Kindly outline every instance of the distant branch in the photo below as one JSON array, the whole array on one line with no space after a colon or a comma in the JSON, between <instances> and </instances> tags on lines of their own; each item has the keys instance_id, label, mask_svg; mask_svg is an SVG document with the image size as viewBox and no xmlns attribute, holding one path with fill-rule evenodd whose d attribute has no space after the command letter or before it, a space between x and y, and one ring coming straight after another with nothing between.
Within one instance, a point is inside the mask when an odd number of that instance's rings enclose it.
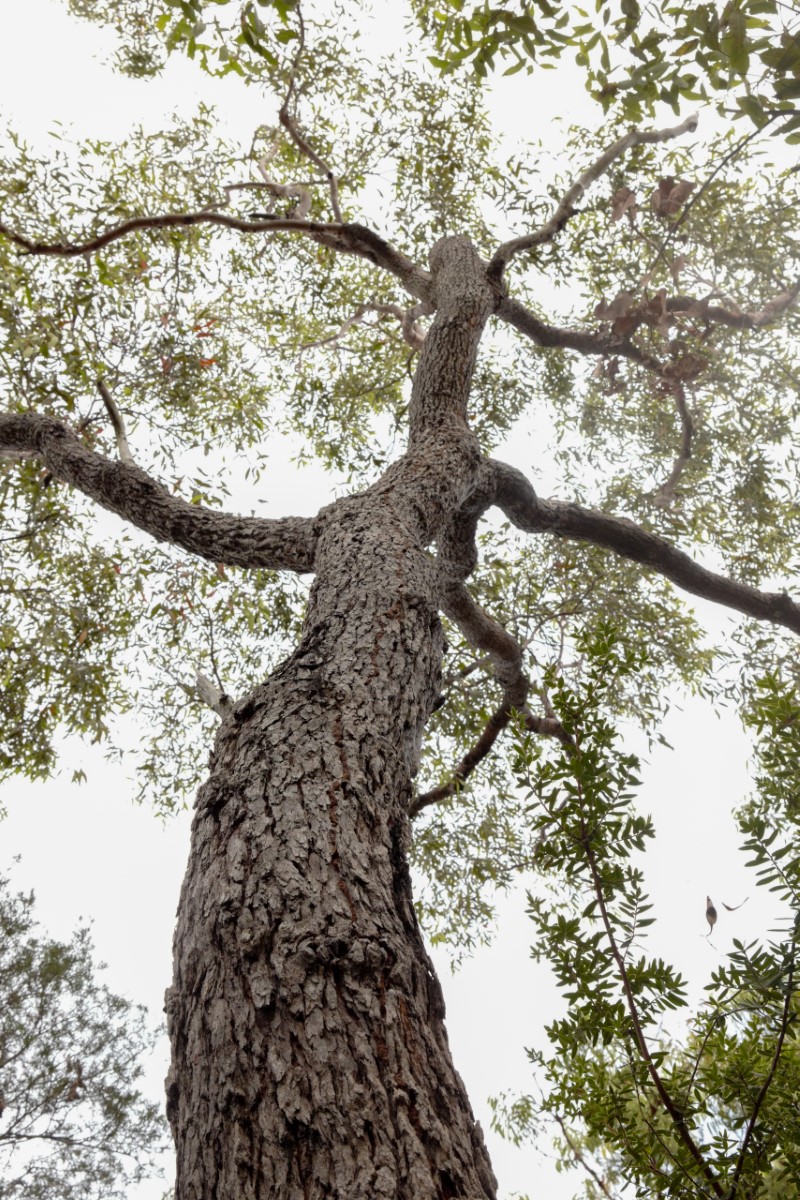
<instances>
[{"instance_id":1,"label":"distant branch","mask_svg":"<svg viewBox=\"0 0 800 1200\"><path fill-rule=\"evenodd\" d=\"M418 305L411 309L405 310L398 304L370 301L359 305L351 315L344 320L335 332L322 338L302 344L298 349L301 353L314 348L318 348L335 343L345 336L353 326L362 322L363 318L370 313L376 314L380 320L391 317L396 319L400 324L402 335L407 344L417 352L421 351L425 337L425 333L416 320L425 306Z\"/></svg>"},{"instance_id":2,"label":"distant branch","mask_svg":"<svg viewBox=\"0 0 800 1200\"><path fill-rule=\"evenodd\" d=\"M548 532L606 547L663 575L688 592L761 620L768 620L800 634L800 606L785 592L764 592L706 569L665 539L642 528L626 518L612 516L574 504L539 499L522 473L504 463L492 461L490 467L494 474L495 494L492 500L518 528L528 532Z\"/></svg>"},{"instance_id":3,"label":"distant branch","mask_svg":"<svg viewBox=\"0 0 800 1200\"><path fill-rule=\"evenodd\" d=\"M602 176L615 161L634 146L664 142L693 131L697 125L698 118L693 114L678 126L666 129L646 131L631 130L611 146L586 170L581 174L564 195L550 219L532 233L506 242L497 249L489 265L490 276L499 279L513 255L552 240L576 211L575 207L587 189Z\"/></svg>"},{"instance_id":4,"label":"distant branch","mask_svg":"<svg viewBox=\"0 0 800 1200\"><path fill-rule=\"evenodd\" d=\"M135 465L111 460L87 448L70 428L49 416L32 413L0 413L0 456L13 458L32 453L40 457L52 476L77 488L95 502L158 539L180 547L207 560L249 568L287 569L302 573L313 571L315 540L313 520L293 517L271 520L217 512L179 498Z\"/></svg>"}]
</instances>

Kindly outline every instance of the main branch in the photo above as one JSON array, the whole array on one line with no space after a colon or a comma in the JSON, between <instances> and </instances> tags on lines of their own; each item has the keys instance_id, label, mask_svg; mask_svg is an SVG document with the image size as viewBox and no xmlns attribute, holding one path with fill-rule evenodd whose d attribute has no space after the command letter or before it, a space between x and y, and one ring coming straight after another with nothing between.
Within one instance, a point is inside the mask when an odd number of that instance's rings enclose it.
<instances>
[{"instance_id":1,"label":"main branch","mask_svg":"<svg viewBox=\"0 0 800 1200\"><path fill-rule=\"evenodd\" d=\"M205 559L248 568L289 569L300 573L313 571L316 536L312 519L290 517L272 520L216 512L177 497L135 465L113 461L87 448L67 426L48 416L30 413L0 413L0 457L20 457L39 456L53 477L75 487L97 503L158 539L180 547Z\"/></svg>"},{"instance_id":2,"label":"main branch","mask_svg":"<svg viewBox=\"0 0 800 1200\"><path fill-rule=\"evenodd\" d=\"M514 524L525 532L548 532L606 547L663 575L688 592L758 619L771 621L800 634L800 606L785 592L764 592L704 568L665 539L644 529L626 518L615 517L575 504L539 499L527 479L512 466L495 461L491 464L495 478L494 501Z\"/></svg>"}]
</instances>

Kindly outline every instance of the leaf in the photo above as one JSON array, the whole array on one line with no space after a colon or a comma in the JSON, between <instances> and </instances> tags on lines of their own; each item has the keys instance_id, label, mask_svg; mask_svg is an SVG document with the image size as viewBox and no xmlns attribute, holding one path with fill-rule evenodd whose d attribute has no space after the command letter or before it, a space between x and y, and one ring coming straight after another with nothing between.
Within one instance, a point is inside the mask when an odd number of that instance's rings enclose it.
<instances>
[{"instance_id":1,"label":"leaf","mask_svg":"<svg viewBox=\"0 0 800 1200\"><path fill-rule=\"evenodd\" d=\"M612 211L611 218L613 222L619 221L626 213L632 225L634 222L636 209L636 197L634 192L624 185L616 190L612 197Z\"/></svg>"}]
</instances>

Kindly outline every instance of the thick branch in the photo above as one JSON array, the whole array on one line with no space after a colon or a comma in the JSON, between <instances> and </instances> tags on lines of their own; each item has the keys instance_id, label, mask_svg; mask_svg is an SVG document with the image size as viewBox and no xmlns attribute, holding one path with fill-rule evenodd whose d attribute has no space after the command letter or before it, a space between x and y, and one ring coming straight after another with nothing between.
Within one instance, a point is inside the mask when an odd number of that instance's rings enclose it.
<instances>
[{"instance_id":1,"label":"thick branch","mask_svg":"<svg viewBox=\"0 0 800 1200\"><path fill-rule=\"evenodd\" d=\"M517 253L552 240L575 212L575 207L585 191L605 173L612 163L634 146L664 142L693 131L697 125L697 116L693 115L676 127L660 130L643 131L631 130L611 146L575 181L562 198L551 218L538 229L529 234L509 241L500 246L491 260L489 269L492 276L499 279L510 260Z\"/></svg>"},{"instance_id":2,"label":"thick branch","mask_svg":"<svg viewBox=\"0 0 800 1200\"><path fill-rule=\"evenodd\" d=\"M0 220L0 234L29 254L39 256L74 257L91 254L120 239L140 230L183 228L203 224L209 224L245 233L290 232L304 234L330 249L364 258L397 277L411 294L425 302L430 301L431 276L368 227L354 223L343 224L301 220L289 217L264 220L250 220L212 211L203 210L184 213L167 213L156 216L141 216L129 218L82 242L38 242L16 232Z\"/></svg>"},{"instance_id":3,"label":"thick branch","mask_svg":"<svg viewBox=\"0 0 800 1200\"><path fill-rule=\"evenodd\" d=\"M704 568L663 538L642 528L626 518L615 517L574 504L539 499L527 480L520 472L506 464L493 462L495 477L494 501L517 527L528 532L548 532L606 547L663 575L688 592L761 620L768 620L800 634L800 606L784 592L764 592Z\"/></svg>"},{"instance_id":4,"label":"thick branch","mask_svg":"<svg viewBox=\"0 0 800 1200\"><path fill-rule=\"evenodd\" d=\"M180 547L210 561L251 568L287 569L302 573L313 570L315 539L313 520L293 517L271 520L220 513L187 502L172 494L138 467L121 462L115 462L87 448L69 428L50 417L34 413L0 414L0 456L13 457L34 453L40 456L52 476L77 488L94 501L158 539Z\"/></svg>"}]
</instances>

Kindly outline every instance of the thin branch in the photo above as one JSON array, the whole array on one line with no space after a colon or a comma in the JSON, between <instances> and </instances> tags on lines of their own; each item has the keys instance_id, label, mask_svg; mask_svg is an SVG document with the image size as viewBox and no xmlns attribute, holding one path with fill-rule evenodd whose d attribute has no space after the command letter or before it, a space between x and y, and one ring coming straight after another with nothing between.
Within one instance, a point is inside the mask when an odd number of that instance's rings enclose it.
<instances>
[{"instance_id":1,"label":"thin branch","mask_svg":"<svg viewBox=\"0 0 800 1200\"><path fill-rule=\"evenodd\" d=\"M286 569L302 573L313 570L316 539L313 519L291 517L274 520L228 514L189 503L176 496L134 464L113 461L87 448L69 427L46 415L31 413L0 413L0 454L11 457L31 451L40 457L53 477L77 488L98 504L160 540L179 546L205 559L248 568Z\"/></svg>"},{"instance_id":2,"label":"thin branch","mask_svg":"<svg viewBox=\"0 0 800 1200\"><path fill-rule=\"evenodd\" d=\"M793 939L791 945L784 1003L778 1037L770 1066L754 1105L752 1114L745 1133L737 1160L731 1187L725 1200L735 1200L749 1144L753 1136L758 1115L766 1097L776 1072L789 1023L793 988L796 943Z\"/></svg>"},{"instance_id":3,"label":"thin branch","mask_svg":"<svg viewBox=\"0 0 800 1200\"><path fill-rule=\"evenodd\" d=\"M452 772L448 780L435 788L416 797L409 806L409 817L414 818L425 808L449 798L458 792L466 779L489 754L502 730L508 725L514 708L503 703L490 717L478 739L462 758Z\"/></svg>"},{"instance_id":4,"label":"thin branch","mask_svg":"<svg viewBox=\"0 0 800 1200\"><path fill-rule=\"evenodd\" d=\"M683 1113L675 1104L668 1092L650 1052L642 1027L635 998L624 959L620 952L606 906L604 893L596 858L585 834L583 845L593 882L593 889L604 928L617 969L631 1020L635 1045L653 1083L662 1106L671 1119L676 1134L700 1170L716 1196L723 1197L725 1193L716 1176L702 1155L687 1126Z\"/></svg>"},{"instance_id":5,"label":"thin branch","mask_svg":"<svg viewBox=\"0 0 800 1200\"><path fill-rule=\"evenodd\" d=\"M605 1180L587 1159L581 1149L574 1141L563 1118L558 1113L552 1112L552 1116L560 1128L567 1144L574 1158L578 1163L590 1176L609 1200L613 1200L616 1193L612 1193Z\"/></svg>"},{"instance_id":6,"label":"thin branch","mask_svg":"<svg viewBox=\"0 0 800 1200\"><path fill-rule=\"evenodd\" d=\"M668 505L675 499L675 488L686 465L690 459L694 424L687 405L685 389L681 381L673 379L672 388L676 407L681 423L681 443L678 455L669 476L659 487L656 494L657 502Z\"/></svg>"},{"instance_id":7,"label":"thin branch","mask_svg":"<svg viewBox=\"0 0 800 1200\"><path fill-rule=\"evenodd\" d=\"M190 227L202 224L208 224L241 232L257 234L287 232L303 234L331 250L364 258L397 277L411 294L426 304L431 301L431 277L406 256L395 249L373 230L358 223L337 224L283 217L265 220L252 220L200 209L194 212L167 213L156 216L140 216L129 218L82 242L37 242L15 231L0 220L0 234L29 254L37 256L77 257L93 253L118 240L138 231Z\"/></svg>"},{"instance_id":8,"label":"thin branch","mask_svg":"<svg viewBox=\"0 0 800 1200\"><path fill-rule=\"evenodd\" d=\"M665 257L665 251L679 229L686 220L693 207L705 193L716 176L746 145L761 134L769 123L775 119L778 114L771 114L764 125L755 128L745 135L725 154L700 187L686 203L677 219L672 223L665 237L657 247L655 257L645 273L644 278L650 278L660 258Z\"/></svg>"},{"instance_id":9,"label":"thin branch","mask_svg":"<svg viewBox=\"0 0 800 1200\"><path fill-rule=\"evenodd\" d=\"M97 379L97 387L110 418L114 430L120 461L130 465L134 465L134 460L128 444L124 423L120 412L107 386L103 380Z\"/></svg>"},{"instance_id":10,"label":"thin branch","mask_svg":"<svg viewBox=\"0 0 800 1200\"><path fill-rule=\"evenodd\" d=\"M513 524L527 532L546 532L606 547L661 574L686 591L760 620L768 620L800 634L800 606L785 592L765 592L702 567L665 539L644 529L631 520L612 516L571 503L539 499L524 475L513 467L491 460L490 465L495 474L495 491L490 503L497 504Z\"/></svg>"},{"instance_id":11,"label":"thin branch","mask_svg":"<svg viewBox=\"0 0 800 1200\"><path fill-rule=\"evenodd\" d=\"M322 171L328 183L331 197L331 205L335 220L340 224L343 220L339 200L338 182L328 163L315 151L301 131L295 116L291 111L290 106L295 94L296 74L305 45L305 27L302 15L298 7L299 35L298 47L290 73L288 89L279 113L280 122L300 151Z\"/></svg>"},{"instance_id":12,"label":"thin branch","mask_svg":"<svg viewBox=\"0 0 800 1200\"><path fill-rule=\"evenodd\" d=\"M304 343L298 347L299 353L332 344L340 340L355 325L362 322L363 317L370 313L376 313L380 319L394 316L400 324L403 336L408 345L417 352L421 351L425 338L425 333L416 322L416 317L423 306L416 306L412 309L404 310L398 304L370 301L359 305L351 315L345 319L334 333L313 341Z\"/></svg>"},{"instance_id":13,"label":"thin branch","mask_svg":"<svg viewBox=\"0 0 800 1200\"><path fill-rule=\"evenodd\" d=\"M531 233L504 243L496 251L489 265L490 276L499 280L512 257L517 253L552 240L576 211L575 207L586 190L604 174L612 164L632 147L638 145L664 142L694 131L697 126L698 119L696 115L692 115L679 125L668 129L647 131L631 130L611 146L588 168L584 171L563 196L552 216L538 229Z\"/></svg>"}]
</instances>

